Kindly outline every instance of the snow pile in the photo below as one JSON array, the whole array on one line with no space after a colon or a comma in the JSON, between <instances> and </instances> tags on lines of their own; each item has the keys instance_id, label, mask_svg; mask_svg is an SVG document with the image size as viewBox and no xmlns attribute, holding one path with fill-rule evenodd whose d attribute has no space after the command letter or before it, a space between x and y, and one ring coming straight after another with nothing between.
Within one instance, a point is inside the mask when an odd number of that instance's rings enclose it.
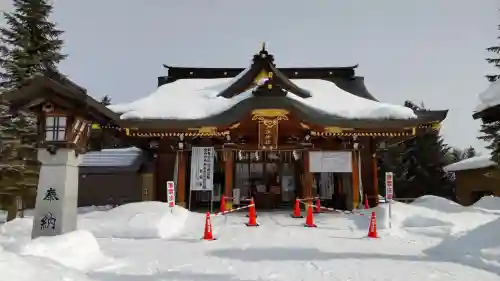
<instances>
[{"instance_id":1,"label":"snow pile","mask_svg":"<svg viewBox=\"0 0 500 281\"><path fill-rule=\"evenodd\" d=\"M105 211L92 212L81 215L78 224L80 229L85 229L91 231L96 237L135 238L168 238L179 234L183 229L186 221L189 216L189 211L181 207L176 206L171 210L166 203L158 202L140 202L127 204Z\"/></svg>"},{"instance_id":2,"label":"snow pile","mask_svg":"<svg viewBox=\"0 0 500 281\"><path fill-rule=\"evenodd\" d=\"M0 249L0 272L2 280L17 281L70 281L91 281L94 279L91 279L84 274L75 270L67 268L57 263L43 258L25 256L25 257L17 255L17 254Z\"/></svg>"},{"instance_id":3,"label":"snow pile","mask_svg":"<svg viewBox=\"0 0 500 281\"><path fill-rule=\"evenodd\" d=\"M488 155L482 155L473 157L445 166L444 169L446 171L453 172L451 171L470 170L479 169L494 166L496 165L495 162L491 161L490 158L491 157L488 153Z\"/></svg>"},{"instance_id":4,"label":"snow pile","mask_svg":"<svg viewBox=\"0 0 500 281\"><path fill-rule=\"evenodd\" d=\"M446 255L448 257L453 257L458 262L464 263L472 266L498 272L500 271L500 240L498 236L498 232L500 229L500 218L497 219L477 227L447 237L438 245L425 251L426 254L438 256Z\"/></svg>"},{"instance_id":5,"label":"snow pile","mask_svg":"<svg viewBox=\"0 0 500 281\"><path fill-rule=\"evenodd\" d=\"M493 107L500 104L500 80L497 80L489 85L489 86L485 91L481 92L478 96L479 103L476 107L476 112L479 112L491 107Z\"/></svg>"},{"instance_id":6,"label":"snow pile","mask_svg":"<svg viewBox=\"0 0 500 281\"><path fill-rule=\"evenodd\" d=\"M456 203L446 199L434 196L422 196L410 204L396 202L392 202L392 224L393 228L398 229L412 230L417 229L438 227L443 235L453 234L472 229L496 219L498 215L482 212L476 208L468 207L464 207ZM377 223L384 229L389 224L384 220L388 220L388 204L382 204L378 208L386 210L382 223L379 223L379 215Z\"/></svg>"},{"instance_id":7,"label":"snow pile","mask_svg":"<svg viewBox=\"0 0 500 281\"><path fill-rule=\"evenodd\" d=\"M20 237L27 236L31 237L31 233L33 222L33 218L31 217L27 217L25 218L17 218L13 220L1 225L0 228L0 234L3 235L7 236Z\"/></svg>"},{"instance_id":8,"label":"snow pile","mask_svg":"<svg viewBox=\"0 0 500 281\"><path fill-rule=\"evenodd\" d=\"M121 119L201 119L224 112L238 103L252 96L251 89L232 98L228 99L216 96L234 81L230 78L220 78L218 79L180 79L159 87L149 95L133 102L108 106L110 109L121 114ZM317 109L331 115L347 118L399 118L405 119L417 117L412 110L403 106L389 104L377 102L356 96L341 89L332 82L319 79L291 79L296 85L310 92L312 97L305 99L290 93L287 97Z\"/></svg>"},{"instance_id":9,"label":"snow pile","mask_svg":"<svg viewBox=\"0 0 500 281\"><path fill-rule=\"evenodd\" d=\"M149 118L170 119L195 119L208 117L222 112L230 108L239 102L251 96L251 91L243 93L233 98L229 99L222 97L218 97L219 92L225 88L231 80L231 78L221 78L217 79L181 79L158 87L154 92L147 96L138 100L129 103L123 104L110 105L109 108L116 112L122 113L121 119Z\"/></svg>"},{"instance_id":10,"label":"snow pile","mask_svg":"<svg viewBox=\"0 0 500 281\"><path fill-rule=\"evenodd\" d=\"M423 207L441 212L447 213L451 213L464 211L464 207L461 205L445 198L431 195L426 195L418 198L414 200L411 204L413 206Z\"/></svg>"},{"instance_id":11,"label":"snow pile","mask_svg":"<svg viewBox=\"0 0 500 281\"><path fill-rule=\"evenodd\" d=\"M475 208L492 211L500 211L500 197L490 196L485 196L472 205Z\"/></svg>"},{"instance_id":12,"label":"snow pile","mask_svg":"<svg viewBox=\"0 0 500 281\"><path fill-rule=\"evenodd\" d=\"M390 104L374 101L360 97L344 91L332 82L320 79L292 79L293 83L302 88L309 91L313 96L305 99L292 94L286 96L317 109L321 110L327 113L345 118L352 118L356 119L369 118L381 119L388 118L400 118L404 119L413 118L417 118L412 109L403 106Z\"/></svg>"},{"instance_id":13,"label":"snow pile","mask_svg":"<svg viewBox=\"0 0 500 281\"><path fill-rule=\"evenodd\" d=\"M68 267L77 269L83 271L89 271L92 267L107 261L108 259L101 253L99 245L95 237L90 232L81 230L78 230L64 234L52 237L40 237L33 240L29 243L23 246L20 251L20 255L29 255L47 258L58 262Z\"/></svg>"}]
</instances>

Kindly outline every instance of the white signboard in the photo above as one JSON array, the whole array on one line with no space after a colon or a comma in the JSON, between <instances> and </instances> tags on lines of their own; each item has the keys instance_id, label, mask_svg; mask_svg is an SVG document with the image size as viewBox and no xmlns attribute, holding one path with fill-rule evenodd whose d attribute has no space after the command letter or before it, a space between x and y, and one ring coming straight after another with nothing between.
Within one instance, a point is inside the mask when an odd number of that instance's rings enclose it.
<instances>
[{"instance_id":1,"label":"white signboard","mask_svg":"<svg viewBox=\"0 0 500 281\"><path fill-rule=\"evenodd\" d=\"M348 173L352 172L352 152L348 151L313 151L309 152L310 162L310 172L329 172Z\"/></svg>"},{"instance_id":2,"label":"white signboard","mask_svg":"<svg viewBox=\"0 0 500 281\"><path fill-rule=\"evenodd\" d=\"M171 209L172 208L175 206L175 185L173 181L167 181L167 199L168 205Z\"/></svg>"},{"instance_id":3,"label":"white signboard","mask_svg":"<svg viewBox=\"0 0 500 281\"><path fill-rule=\"evenodd\" d=\"M214 158L215 152L214 147L192 147L191 165L190 188L191 191L213 191Z\"/></svg>"},{"instance_id":4,"label":"white signboard","mask_svg":"<svg viewBox=\"0 0 500 281\"><path fill-rule=\"evenodd\" d=\"M391 172L386 172L385 175L386 196L387 199L392 200L393 196L393 173Z\"/></svg>"}]
</instances>

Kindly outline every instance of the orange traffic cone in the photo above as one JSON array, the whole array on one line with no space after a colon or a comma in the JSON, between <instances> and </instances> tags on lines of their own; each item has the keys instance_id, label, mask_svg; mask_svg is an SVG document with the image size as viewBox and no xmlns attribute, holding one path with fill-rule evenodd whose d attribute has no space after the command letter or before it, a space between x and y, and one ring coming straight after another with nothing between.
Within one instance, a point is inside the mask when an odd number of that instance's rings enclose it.
<instances>
[{"instance_id":1,"label":"orange traffic cone","mask_svg":"<svg viewBox=\"0 0 500 281\"><path fill-rule=\"evenodd\" d=\"M313 213L313 209L312 205L308 205L307 212L306 222L305 222L304 226L307 227L317 227L314 223Z\"/></svg>"},{"instance_id":2,"label":"orange traffic cone","mask_svg":"<svg viewBox=\"0 0 500 281\"><path fill-rule=\"evenodd\" d=\"M319 197L316 197L315 204L314 213L321 213L321 202Z\"/></svg>"},{"instance_id":3,"label":"orange traffic cone","mask_svg":"<svg viewBox=\"0 0 500 281\"><path fill-rule=\"evenodd\" d=\"M365 209L369 209L370 208L367 196L365 193L365 198L364 207Z\"/></svg>"},{"instance_id":4,"label":"orange traffic cone","mask_svg":"<svg viewBox=\"0 0 500 281\"><path fill-rule=\"evenodd\" d=\"M256 220L256 211L254 201L252 197L250 204L252 205L248 208L248 218L249 218L248 223L245 224L250 227L251 226L259 226L259 225Z\"/></svg>"},{"instance_id":5,"label":"orange traffic cone","mask_svg":"<svg viewBox=\"0 0 500 281\"><path fill-rule=\"evenodd\" d=\"M293 212L291 215L291 217L296 218L303 218L302 214L301 216L300 204L300 200L297 198L295 202L295 204Z\"/></svg>"},{"instance_id":6,"label":"orange traffic cone","mask_svg":"<svg viewBox=\"0 0 500 281\"><path fill-rule=\"evenodd\" d=\"M212 230L212 226L211 221L210 214L208 211L206 214L205 226L204 231L204 235L202 239L205 240L216 240L213 236Z\"/></svg>"},{"instance_id":7,"label":"orange traffic cone","mask_svg":"<svg viewBox=\"0 0 500 281\"><path fill-rule=\"evenodd\" d=\"M377 232L376 219L376 214L377 213L373 212L372 213L369 226L368 237L373 238L378 238Z\"/></svg>"},{"instance_id":8,"label":"orange traffic cone","mask_svg":"<svg viewBox=\"0 0 500 281\"><path fill-rule=\"evenodd\" d=\"M225 200L225 196L221 196L220 205L220 211L221 213L225 212L225 204L226 206Z\"/></svg>"}]
</instances>

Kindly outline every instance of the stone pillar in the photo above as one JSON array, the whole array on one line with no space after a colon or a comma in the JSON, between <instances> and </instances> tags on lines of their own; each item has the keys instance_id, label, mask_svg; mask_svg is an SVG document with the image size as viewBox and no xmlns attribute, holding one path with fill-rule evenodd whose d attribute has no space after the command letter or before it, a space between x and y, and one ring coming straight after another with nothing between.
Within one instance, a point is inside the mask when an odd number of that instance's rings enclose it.
<instances>
[{"instance_id":1,"label":"stone pillar","mask_svg":"<svg viewBox=\"0 0 500 281\"><path fill-rule=\"evenodd\" d=\"M32 238L43 236L52 236L74 231L77 227L78 182L79 182L79 166L82 160L82 156L76 154L74 149L61 148L57 150L55 154L51 154L45 149L38 149L38 160L42 163L39 176L35 209L32 233Z\"/></svg>"}]
</instances>

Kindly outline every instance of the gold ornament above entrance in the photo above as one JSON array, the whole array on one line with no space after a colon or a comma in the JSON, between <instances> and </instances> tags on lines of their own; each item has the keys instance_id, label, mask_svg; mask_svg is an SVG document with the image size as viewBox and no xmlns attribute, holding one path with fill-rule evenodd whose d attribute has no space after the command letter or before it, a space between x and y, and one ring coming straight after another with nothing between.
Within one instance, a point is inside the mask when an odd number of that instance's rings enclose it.
<instances>
[{"instance_id":1,"label":"gold ornament above entrance","mask_svg":"<svg viewBox=\"0 0 500 281\"><path fill-rule=\"evenodd\" d=\"M252 120L276 119L279 121L284 120L288 120L287 114L288 115L289 113L290 112L284 109L256 109L252 111Z\"/></svg>"},{"instance_id":2,"label":"gold ornament above entrance","mask_svg":"<svg viewBox=\"0 0 500 281\"><path fill-rule=\"evenodd\" d=\"M264 150L272 150L278 148L278 143L279 121L288 120L289 111L282 109L257 109L252 111L252 120L258 121L258 135L259 141L258 148Z\"/></svg>"}]
</instances>

